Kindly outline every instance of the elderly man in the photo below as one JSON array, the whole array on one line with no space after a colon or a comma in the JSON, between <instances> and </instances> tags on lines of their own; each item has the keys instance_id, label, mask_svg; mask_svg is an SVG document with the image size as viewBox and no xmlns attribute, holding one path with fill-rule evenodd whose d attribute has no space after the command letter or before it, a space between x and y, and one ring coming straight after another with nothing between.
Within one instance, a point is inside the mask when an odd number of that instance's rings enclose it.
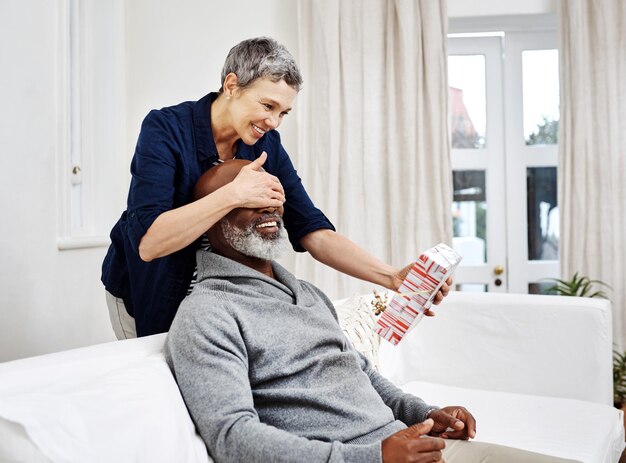
<instances>
[{"instance_id":1,"label":"elderly man","mask_svg":"<svg viewBox=\"0 0 626 463\"><path fill-rule=\"evenodd\" d=\"M318 288L295 277L274 261L288 243L282 220L282 208L247 209L240 208L232 211L205 233L212 250L197 253L198 282L191 295L184 300L170 330L166 343L165 353L191 415L213 458L218 462L379 462L417 461L421 462L454 461L467 463L482 461L558 461L537 455L496 446L462 442L475 436L475 420L465 408L454 406L440 409L400 390L372 369L371 364L353 349L341 331L332 303ZM196 187L195 196L202 197L232 181L247 161L233 159L203 174Z\"/></svg>"}]
</instances>

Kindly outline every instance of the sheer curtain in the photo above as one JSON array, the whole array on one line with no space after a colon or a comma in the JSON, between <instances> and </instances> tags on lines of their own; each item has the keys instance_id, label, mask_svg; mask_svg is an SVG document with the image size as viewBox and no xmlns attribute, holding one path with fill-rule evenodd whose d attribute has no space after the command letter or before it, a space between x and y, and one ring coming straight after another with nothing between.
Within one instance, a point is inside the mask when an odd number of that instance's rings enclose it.
<instances>
[{"instance_id":1,"label":"sheer curtain","mask_svg":"<svg viewBox=\"0 0 626 463\"><path fill-rule=\"evenodd\" d=\"M300 0L298 7L300 58L305 84L298 102L298 151L294 157L304 183L314 200L341 232L382 260L401 267L416 258L420 251L442 241L450 243L452 232L450 206L452 199L451 171L447 127L446 25L446 1L384 0ZM324 266L305 254L296 257L295 274L318 285L332 297L348 296L373 289L373 285L352 279Z\"/></svg>"},{"instance_id":2,"label":"sheer curtain","mask_svg":"<svg viewBox=\"0 0 626 463\"><path fill-rule=\"evenodd\" d=\"M561 53L561 125L559 137L560 162L559 179L559 201L561 212L561 274L568 279L576 271L595 279L600 279L611 285L614 290L608 291L613 305L613 328L614 340L619 347L626 347L626 217L626 3L621 0L570 0L559 2Z\"/></svg>"}]
</instances>

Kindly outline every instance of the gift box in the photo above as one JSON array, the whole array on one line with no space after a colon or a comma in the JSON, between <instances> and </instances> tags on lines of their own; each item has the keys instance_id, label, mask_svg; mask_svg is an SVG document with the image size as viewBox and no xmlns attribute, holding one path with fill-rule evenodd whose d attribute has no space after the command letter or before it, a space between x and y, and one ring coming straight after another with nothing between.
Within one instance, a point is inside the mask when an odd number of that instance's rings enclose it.
<instances>
[{"instance_id":1,"label":"gift box","mask_svg":"<svg viewBox=\"0 0 626 463\"><path fill-rule=\"evenodd\" d=\"M420 255L400 287L391 300L377 322L375 332L383 338L396 346L408 332L419 323L424 314L425 310L431 306L435 296L448 277L450 277L463 257L447 245L440 243Z\"/></svg>"}]
</instances>

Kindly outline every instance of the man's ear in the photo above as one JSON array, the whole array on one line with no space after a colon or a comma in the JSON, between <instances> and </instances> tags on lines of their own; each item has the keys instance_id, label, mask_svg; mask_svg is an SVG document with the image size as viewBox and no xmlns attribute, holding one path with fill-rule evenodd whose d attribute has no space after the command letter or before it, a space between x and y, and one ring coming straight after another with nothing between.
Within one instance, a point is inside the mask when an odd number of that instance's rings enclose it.
<instances>
[{"instance_id":1,"label":"man's ear","mask_svg":"<svg viewBox=\"0 0 626 463\"><path fill-rule=\"evenodd\" d=\"M222 249L230 247L227 242L224 236L221 219L213 225L205 234L213 252L220 254L222 254Z\"/></svg>"},{"instance_id":2,"label":"man's ear","mask_svg":"<svg viewBox=\"0 0 626 463\"><path fill-rule=\"evenodd\" d=\"M220 226L219 225L219 221L213 225L210 229L206 231L204 235L205 235L212 249L213 247L214 249L215 244L217 244L216 230L215 229Z\"/></svg>"}]
</instances>

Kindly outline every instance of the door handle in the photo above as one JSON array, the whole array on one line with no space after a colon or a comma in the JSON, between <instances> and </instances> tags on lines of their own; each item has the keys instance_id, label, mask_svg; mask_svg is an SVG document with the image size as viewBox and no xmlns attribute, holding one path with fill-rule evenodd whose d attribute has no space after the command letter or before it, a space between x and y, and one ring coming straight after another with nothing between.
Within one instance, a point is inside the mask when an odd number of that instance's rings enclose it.
<instances>
[{"instance_id":1,"label":"door handle","mask_svg":"<svg viewBox=\"0 0 626 463\"><path fill-rule=\"evenodd\" d=\"M502 285L503 281L502 280L499 276L503 274L504 272L504 267L500 265L496 265L493 270L494 274L498 277L494 279L494 285L498 287Z\"/></svg>"}]
</instances>

